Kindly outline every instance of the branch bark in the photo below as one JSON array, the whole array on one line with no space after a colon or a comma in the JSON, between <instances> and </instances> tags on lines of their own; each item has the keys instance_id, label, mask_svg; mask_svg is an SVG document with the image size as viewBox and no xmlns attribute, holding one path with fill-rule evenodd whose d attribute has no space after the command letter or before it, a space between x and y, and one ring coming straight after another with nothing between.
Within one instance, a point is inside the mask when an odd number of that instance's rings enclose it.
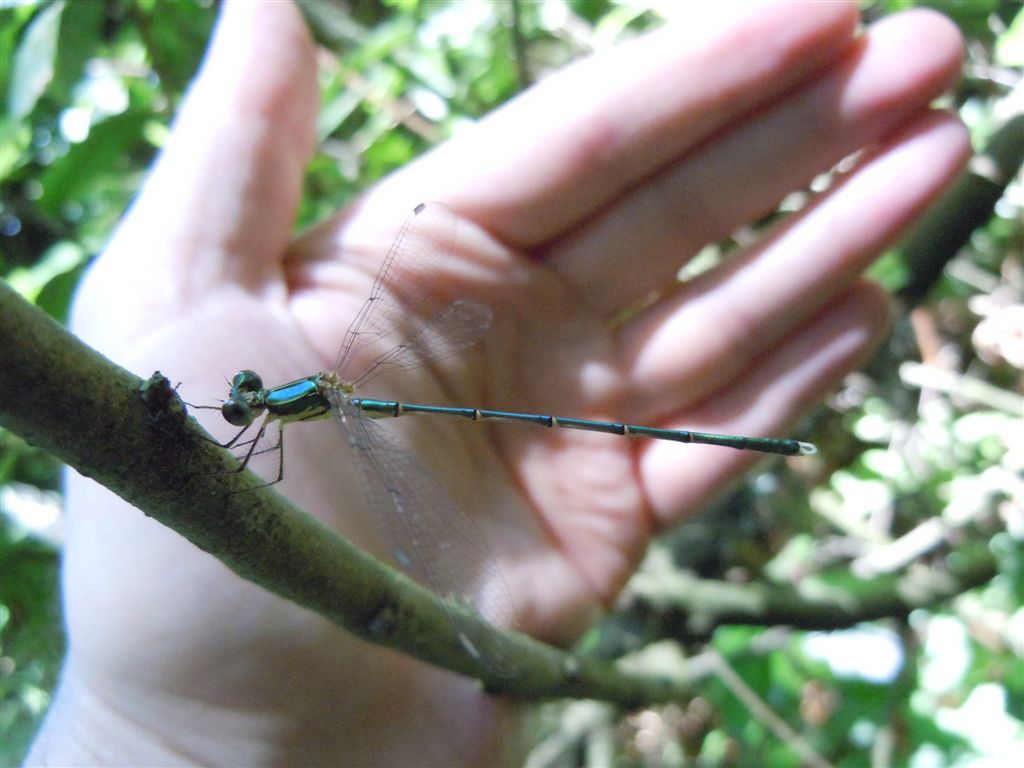
<instances>
[{"instance_id":1,"label":"branch bark","mask_svg":"<svg viewBox=\"0 0 1024 768\"><path fill-rule=\"evenodd\" d=\"M99 355L0 280L0 337L3 341L0 371L0 425L51 453L222 561L237 574L283 597L319 613L366 640L398 650L445 669L480 679L490 692L526 700L568 697L606 700L628 708L680 698L692 693L693 678L676 679L625 673L614 666L575 656L517 633L504 633L492 643L510 656L496 668L466 652L440 599L402 574L377 561L267 487L248 491L263 482L250 472L239 473L237 460L211 440L191 417L165 377L158 373L145 382ZM472 612L466 610L465 625L472 628L474 637L493 638L498 631Z\"/></svg>"}]
</instances>

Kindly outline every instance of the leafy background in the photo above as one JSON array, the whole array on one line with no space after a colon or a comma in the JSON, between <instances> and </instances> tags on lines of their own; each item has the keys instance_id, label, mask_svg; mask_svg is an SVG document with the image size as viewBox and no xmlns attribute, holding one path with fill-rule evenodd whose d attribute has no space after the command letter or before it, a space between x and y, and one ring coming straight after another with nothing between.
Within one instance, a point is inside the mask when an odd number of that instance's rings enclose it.
<instances>
[{"instance_id":1,"label":"leafy background","mask_svg":"<svg viewBox=\"0 0 1024 768\"><path fill-rule=\"evenodd\" d=\"M879 259L874 275L900 297L902 310L888 344L807 421L803 435L824 448L814 461L770 461L696 520L657 543L614 614L584 640L585 649L670 675L702 665L706 674L692 700L622 714L595 702L566 702L539 707L533 723L533 765L989 765L1024 764L1024 327L1024 189L1019 172L1024 135L1024 12L1014 0L888 0L863 3L867 20L913 6L937 7L958 23L968 42L963 81L949 101L970 127L977 150L998 144L1012 180L1005 188L969 178L908 241ZM83 266L99 252L168 135L168 126L202 55L217 12L213 2L138 0L3 1L0 8L0 272L20 293L63 321ZM340 3L324 1L303 6L321 43L319 150L309 166L297 230L323 218L374 182L573 58L607 47L700 4L630 0L545 0L518 2L384 0ZM11 433L0 431L0 686L0 766L18 765L50 700L63 650L57 571L61 544L60 465ZM757 231L745 231L701 254L700 264L713 263ZM806 202L805 192L780 202L780 215Z\"/></svg>"}]
</instances>

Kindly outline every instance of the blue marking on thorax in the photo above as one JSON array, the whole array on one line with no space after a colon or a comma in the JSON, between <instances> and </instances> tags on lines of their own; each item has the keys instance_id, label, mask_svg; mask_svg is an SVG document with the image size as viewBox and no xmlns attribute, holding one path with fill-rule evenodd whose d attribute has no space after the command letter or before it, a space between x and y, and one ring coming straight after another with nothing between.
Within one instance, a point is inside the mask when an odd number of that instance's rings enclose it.
<instances>
[{"instance_id":1,"label":"blue marking on thorax","mask_svg":"<svg viewBox=\"0 0 1024 768\"><path fill-rule=\"evenodd\" d=\"M327 415L330 410L330 404L318 386L319 377L308 377L268 390L265 399L267 410L282 421L293 421L315 419Z\"/></svg>"}]
</instances>

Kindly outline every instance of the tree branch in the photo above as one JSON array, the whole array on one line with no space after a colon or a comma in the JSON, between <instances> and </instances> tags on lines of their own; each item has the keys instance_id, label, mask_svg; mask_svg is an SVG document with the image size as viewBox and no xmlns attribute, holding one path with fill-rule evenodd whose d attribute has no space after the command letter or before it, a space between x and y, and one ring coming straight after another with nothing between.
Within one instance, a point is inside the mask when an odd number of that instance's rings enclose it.
<instances>
[{"instance_id":1,"label":"tree branch","mask_svg":"<svg viewBox=\"0 0 1024 768\"><path fill-rule=\"evenodd\" d=\"M252 473L238 473L238 460L215 444L188 414L165 377L156 373L146 383L99 355L0 280L0 337L3 341L0 375L0 425L51 453L214 556L239 575L283 597L319 613L366 640L398 650L435 665L480 679L491 692L532 700L561 697L594 698L629 707L681 698L692 693L693 677L678 679L628 674L608 664L580 658L517 633L501 633L467 608L463 622L486 647L501 646L503 657L498 669L466 652L453 628L444 603L410 579L377 561L267 487L227 496L262 484Z\"/></svg>"},{"instance_id":2,"label":"tree branch","mask_svg":"<svg viewBox=\"0 0 1024 768\"><path fill-rule=\"evenodd\" d=\"M719 626L738 624L760 626L785 625L802 630L835 630L882 618L906 617L912 610L940 603L991 580L998 573L995 559L984 544L958 549L946 557L947 572L930 569L833 586L820 579L807 579L797 587L760 583L735 584L699 578L689 573L661 574L649 578L640 573L629 584L625 607L607 620L602 628L603 641L595 655L611 659L663 638L691 641L708 639Z\"/></svg>"},{"instance_id":3,"label":"tree branch","mask_svg":"<svg viewBox=\"0 0 1024 768\"><path fill-rule=\"evenodd\" d=\"M945 191L899 246L909 273L906 283L898 289L897 296L912 308L923 301L940 278L946 266L968 241L973 232L991 218L996 205L1008 185L1018 174L1024 161L1024 115L1018 115L1008 120L990 139L987 147L976 155L959 180Z\"/></svg>"}]
</instances>

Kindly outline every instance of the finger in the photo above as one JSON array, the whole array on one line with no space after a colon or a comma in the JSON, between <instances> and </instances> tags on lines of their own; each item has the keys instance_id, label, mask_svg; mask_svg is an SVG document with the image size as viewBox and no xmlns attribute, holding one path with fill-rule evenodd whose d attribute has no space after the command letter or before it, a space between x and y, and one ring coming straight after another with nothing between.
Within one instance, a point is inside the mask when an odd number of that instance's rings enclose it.
<instances>
[{"instance_id":1,"label":"finger","mask_svg":"<svg viewBox=\"0 0 1024 768\"><path fill-rule=\"evenodd\" d=\"M959 72L961 43L958 29L936 13L906 13L879 23L831 69L769 108L747 119L620 200L615 206L554 251L553 265L599 310L611 314L670 282L684 261L704 245L725 238L738 227L772 210L788 192L804 187L816 176L850 153L876 141L922 110L951 84Z\"/></svg>"},{"instance_id":2,"label":"finger","mask_svg":"<svg viewBox=\"0 0 1024 768\"><path fill-rule=\"evenodd\" d=\"M293 3L256 3L233 1L225 5L201 71L182 104L169 141L133 207L103 259L130 284L157 286L162 295L195 295L227 279L254 285L263 281L288 243L301 189L302 170L314 146L314 124L318 100L312 42Z\"/></svg>"},{"instance_id":3,"label":"finger","mask_svg":"<svg viewBox=\"0 0 1024 768\"><path fill-rule=\"evenodd\" d=\"M727 389L663 424L669 428L689 428L717 432L766 436L784 434L797 417L841 381L844 375L861 363L886 330L888 321L888 298L880 288L862 282L835 300L831 307L795 330L785 341L765 355ZM640 456L639 469L657 529L680 523L685 513L697 510L736 476L759 458L757 454L696 445L681 446L653 441Z\"/></svg>"},{"instance_id":4,"label":"finger","mask_svg":"<svg viewBox=\"0 0 1024 768\"><path fill-rule=\"evenodd\" d=\"M371 197L385 202L399 200L411 205L424 199L440 199L509 244L528 249L567 230L731 120L775 98L844 51L850 43L857 19L855 3L841 2L807 6L796 3L699 4L700 11L683 23L670 25L623 46L600 53L555 74L446 145L386 181Z\"/></svg>"},{"instance_id":5,"label":"finger","mask_svg":"<svg viewBox=\"0 0 1024 768\"><path fill-rule=\"evenodd\" d=\"M678 293L628 322L619 333L628 383L651 416L682 407L678 393L685 392L693 403L743 372L811 316L826 308L857 279L862 270L906 229L962 167L970 151L965 128L954 117L934 113L908 127L822 199L781 226L754 249L684 285Z\"/></svg>"}]
</instances>

